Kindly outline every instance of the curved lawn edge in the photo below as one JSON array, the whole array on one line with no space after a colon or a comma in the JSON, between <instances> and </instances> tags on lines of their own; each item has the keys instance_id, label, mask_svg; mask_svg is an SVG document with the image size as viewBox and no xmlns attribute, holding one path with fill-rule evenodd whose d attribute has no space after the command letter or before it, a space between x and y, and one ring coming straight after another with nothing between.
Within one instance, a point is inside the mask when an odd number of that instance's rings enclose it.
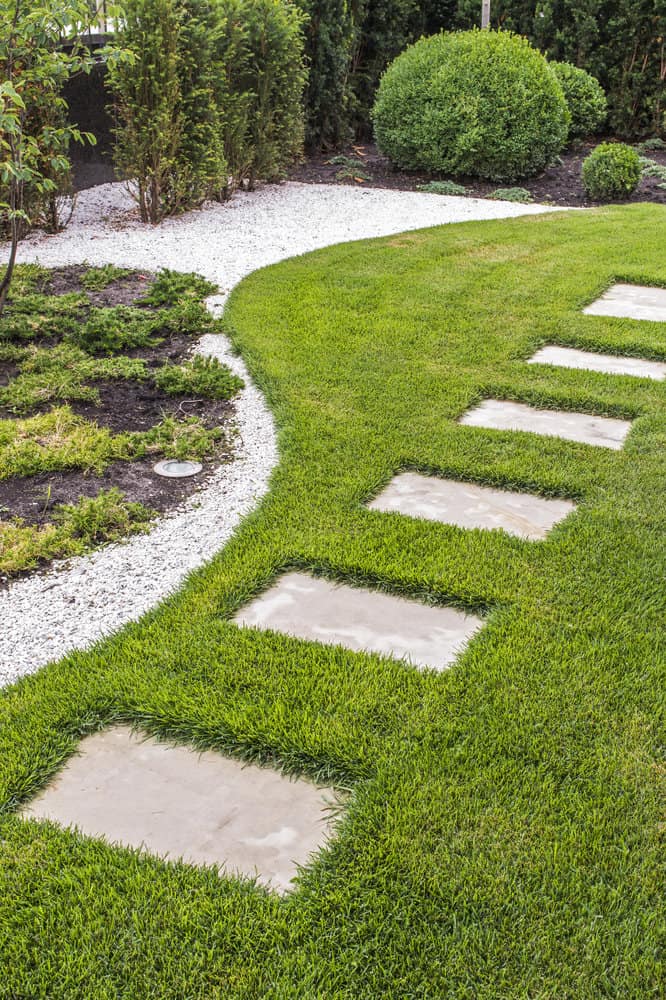
<instances>
[{"instance_id":1,"label":"curved lawn edge","mask_svg":"<svg viewBox=\"0 0 666 1000\"><path fill-rule=\"evenodd\" d=\"M208 300L209 309L219 315L232 288L255 270L319 248L449 223L509 218L559 210L554 207L396 191L320 186L292 183L267 187L247 198L241 196L226 206L215 205L167 221L157 230L139 224L124 185L105 185L80 193L72 224L65 232L51 237L35 234L22 246L21 259L49 266L84 262L93 253L95 264L107 263L152 270L163 267L199 273L217 284L221 292ZM52 570L17 581L0 593L0 688L77 649L84 649L140 617L176 590L190 574L215 556L266 493L271 472L279 459L272 416L241 359L233 355L226 337L203 337L198 350L216 356L244 379L246 386L234 403L240 445L232 463L220 467L202 490L193 495L181 509L160 519L149 532L53 566Z\"/></svg>"}]
</instances>

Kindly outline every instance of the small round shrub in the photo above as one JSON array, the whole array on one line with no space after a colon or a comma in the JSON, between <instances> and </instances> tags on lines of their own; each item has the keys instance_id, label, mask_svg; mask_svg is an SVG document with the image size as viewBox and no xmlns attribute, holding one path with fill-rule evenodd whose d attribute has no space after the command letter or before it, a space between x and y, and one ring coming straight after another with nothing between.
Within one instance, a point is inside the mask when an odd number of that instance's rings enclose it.
<instances>
[{"instance_id":1,"label":"small round shrub","mask_svg":"<svg viewBox=\"0 0 666 1000\"><path fill-rule=\"evenodd\" d=\"M500 181L511 181L537 173L555 157L567 140L570 117L562 89L543 56L525 39L509 32L476 30L456 33L444 33L423 39L408 48L395 60L383 75L372 114L376 139L381 150L400 168L474 176Z\"/></svg>"},{"instance_id":2,"label":"small round shrub","mask_svg":"<svg viewBox=\"0 0 666 1000\"><path fill-rule=\"evenodd\" d=\"M581 139L601 131L607 117L607 102L605 93L596 78L584 70L566 62L550 62L550 67L561 85L571 116L571 122L569 130L569 139Z\"/></svg>"},{"instance_id":3,"label":"small round shrub","mask_svg":"<svg viewBox=\"0 0 666 1000\"><path fill-rule=\"evenodd\" d=\"M583 163L582 170L582 180L587 198L597 201L628 198L636 188L641 178L641 164L638 152L631 147L621 143L602 143L593 150Z\"/></svg>"}]
</instances>

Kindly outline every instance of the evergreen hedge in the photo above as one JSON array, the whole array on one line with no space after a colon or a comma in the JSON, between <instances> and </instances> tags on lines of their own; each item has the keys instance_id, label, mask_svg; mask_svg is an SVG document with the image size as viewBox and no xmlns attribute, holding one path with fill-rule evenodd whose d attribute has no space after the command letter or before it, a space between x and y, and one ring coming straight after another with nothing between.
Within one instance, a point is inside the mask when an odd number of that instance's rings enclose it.
<instances>
[{"instance_id":1,"label":"evergreen hedge","mask_svg":"<svg viewBox=\"0 0 666 1000\"><path fill-rule=\"evenodd\" d=\"M135 59L110 67L107 82L114 97L117 122L114 159L118 175L134 184L142 219L151 222L202 203L207 198L224 198L237 185L252 186L257 179L275 179L283 175L287 166L300 153L303 143L302 95L306 77L303 52L302 15L289 0L128 0L118 44L132 53Z\"/></svg>"},{"instance_id":2,"label":"evergreen hedge","mask_svg":"<svg viewBox=\"0 0 666 1000\"><path fill-rule=\"evenodd\" d=\"M377 142L381 150L400 168L480 177L500 181L512 181L538 173L563 149L571 120L561 86L542 55L523 38L509 32L478 31L445 33L421 39L398 57L384 74L372 114Z\"/></svg>"}]
</instances>

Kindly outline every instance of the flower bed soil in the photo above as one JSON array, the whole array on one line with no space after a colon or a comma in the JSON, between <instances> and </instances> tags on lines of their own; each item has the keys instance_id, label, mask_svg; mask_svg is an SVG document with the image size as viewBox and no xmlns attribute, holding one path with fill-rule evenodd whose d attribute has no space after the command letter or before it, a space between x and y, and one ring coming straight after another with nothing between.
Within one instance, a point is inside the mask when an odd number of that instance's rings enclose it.
<instances>
[{"instance_id":1,"label":"flower bed soil","mask_svg":"<svg viewBox=\"0 0 666 1000\"><path fill-rule=\"evenodd\" d=\"M22 518L28 526L51 522L54 507L61 504L75 504L83 497L95 497L100 491L118 487L128 501L137 501L160 513L175 507L203 485L207 477L220 463L231 458L228 433L218 444L212 457L203 460L204 470L196 476L183 479L167 479L156 474L152 469L160 456L113 462L99 475L92 471L68 470L0 480L0 515L3 519ZM117 434L126 431L146 431L168 416L178 418L197 417L207 429L229 425L233 415L233 403L190 395L185 397L169 395L152 383L120 378L93 382L100 399L96 401L72 401L68 403L73 412ZM113 282L103 290L86 292L92 306L135 305L152 284L152 276L132 274ZM190 355L195 342L191 336L172 334L153 347L122 351L123 355L144 359L149 368L155 368L167 361L174 363L182 362ZM88 268L80 266L69 266L52 271L49 293L82 292L78 279ZM14 363L0 361L0 385L8 383L17 373L18 367ZM12 419L17 415L0 407L0 419ZM51 402L42 409L51 409ZM40 411L35 407L30 415Z\"/></svg>"},{"instance_id":2,"label":"flower bed soil","mask_svg":"<svg viewBox=\"0 0 666 1000\"><path fill-rule=\"evenodd\" d=\"M387 158L382 155L373 143L351 146L336 154L317 154L308 157L291 172L290 179L306 183L329 184L350 184L360 187L386 188L401 190L417 190L419 186L442 178L431 174L404 172L393 168ZM560 161L536 177L516 182L516 186L522 187L529 191L535 202L556 204L566 206L580 206L594 204L587 200L581 182L582 162L602 139L562 154ZM666 204L666 190L659 188L660 179L644 177L628 202L651 202ZM463 177L454 179L466 187L469 196L486 197L497 189L512 186L506 183L481 181ZM358 162L359 168L371 179L337 178L342 168L340 164L331 162L334 157L341 155ZM643 155L666 167L666 151L648 151Z\"/></svg>"}]
</instances>

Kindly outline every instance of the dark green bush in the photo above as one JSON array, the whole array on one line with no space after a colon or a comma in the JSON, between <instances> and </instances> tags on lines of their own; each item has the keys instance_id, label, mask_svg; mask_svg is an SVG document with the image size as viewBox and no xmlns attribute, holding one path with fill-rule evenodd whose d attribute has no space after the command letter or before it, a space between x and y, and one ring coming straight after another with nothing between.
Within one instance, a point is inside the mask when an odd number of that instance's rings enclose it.
<instances>
[{"instance_id":1,"label":"dark green bush","mask_svg":"<svg viewBox=\"0 0 666 1000\"><path fill-rule=\"evenodd\" d=\"M619 135L635 138L657 133L666 134L666 89L664 85L664 39L666 35L666 5L663 0L566 0L531 3L520 0L491 0L491 24L524 35L550 59L570 62L585 69L599 80L608 97L610 126ZM480 0L434 0L430 31L444 27L464 29L479 23Z\"/></svg>"},{"instance_id":2,"label":"dark green bush","mask_svg":"<svg viewBox=\"0 0 666 1000\"><path fill-rule=\"evenodd\" d=\"M161 339L155 335L155 316L127 305L92 309L88 318L84 324L78 326L69 333L69 339L86 352L111 355L123 350L153 345Z\"/></svg>"},{"instance_id":3,"label":"dark green bush","mask_svg":"<svg viewBox=\"0 0 666 1000\"><path fill-rule=\"evenodd\" d=\"M596 201L628 198L636 188L640 180L641 174L640 157L636 150L622 143L602 143L584 161L582 169L582 179L587 197Z\"/></svg>"},{"instance_id":4,"label":"dark green bush","mask_svg":"<svg viewBox=\"0 0 666 1000\"><path fill-rule=\"evenodd\" d=\"M123 61L110 64L107 81L114 96L117 121L114 160L119 176L134 183L142 220L156 223L163 217L199 204L206 198L220 193L226 185L227 166L223 151L223 139L214 91L216 69L213 57L213 40L216 24L214 9L204 0L127 0L122 26L117 37L118 44L133 54L133 62Z\"/></svg>"},{"instance_id":5,"label":"dark green bush","mask_svg":"<svg viewBox=\"0 0 666 1000\"><path fill-rule=\"evenodd\" d=\"M117 42L135 56L131 64L126 61L110 66L108 82L115 99L117 117L115 163L120 176L135 183L142 220L154 222L211 198L224 198L238 184L282 177L288 164L301 152L303 141L302 93L307 78L304 64L301 13L287 0L137 0L128 0L124 25Z\"/></svg>"},{"instance_id":6,"label":"dark green bush","mask_svg":"<svg viewBox=\"0 0 666 1000\"><path fill-rule=\"evenodd\" d=\"M158 274L147 293L140 301L141 305L164 306L175 306L187 299L198 301L212 294L217 290L215 285L196 273L179 272L168 269L162 269Z\"/></svg>"},{"instance_id":7,"label":"dark green bush","mask_svg":"<svg viewBox=\"0 0 666 1000\"><path fill-rule=\"evenodd\" d=\"M303 46L303 18L296 6L287 0L217 0L218 29L215 49L216 81L215 95L221 122L224 145L233 187L245 183L251 188L257 179L271 180L283 178L287 168L302 152L304 136L303 93L307 77Z\"/></svg>"},{"instance_id":8,"label":"dark green bush","mask_svg":"<svg viewBox=\"0 0 666 1000\"><path fill-rule=\"evenodd\" d=\"M524 39L509 32L474 31L462 33L445 33L418 41L395 60L383 76L372 114L378 146L398 167L510 181L531 175L544 168L563 147L567 136L570 118L563 92L543 57Z\"/></svg>"},{"instance_id":9,"label":"dark green bush","mask_svg":"<svg viewBox=\"0 0 666 1000\"><path fill-rule=\"evenodd\" d=\"M599 132L607 119L607 102L605 94L598 81L584 70L565 62L551 62L550 66L562 87L571 117L569 132L569 139L581 139Z\"/></svg>"},{"instance_id":10,"label":"dark green bush","mask_svg":"<svg viewBox=\"0 0 666 1000\"><path fill-rule=\"evenodd\" d=\"M350 80L355 32L354 5L348 0L294 0L305 16L304 32L305 52L308 70L304 95L305 115L305 141L310 148L331 149L341 145L350 138L353 101Z\"/></svg>"}]
</instances>

